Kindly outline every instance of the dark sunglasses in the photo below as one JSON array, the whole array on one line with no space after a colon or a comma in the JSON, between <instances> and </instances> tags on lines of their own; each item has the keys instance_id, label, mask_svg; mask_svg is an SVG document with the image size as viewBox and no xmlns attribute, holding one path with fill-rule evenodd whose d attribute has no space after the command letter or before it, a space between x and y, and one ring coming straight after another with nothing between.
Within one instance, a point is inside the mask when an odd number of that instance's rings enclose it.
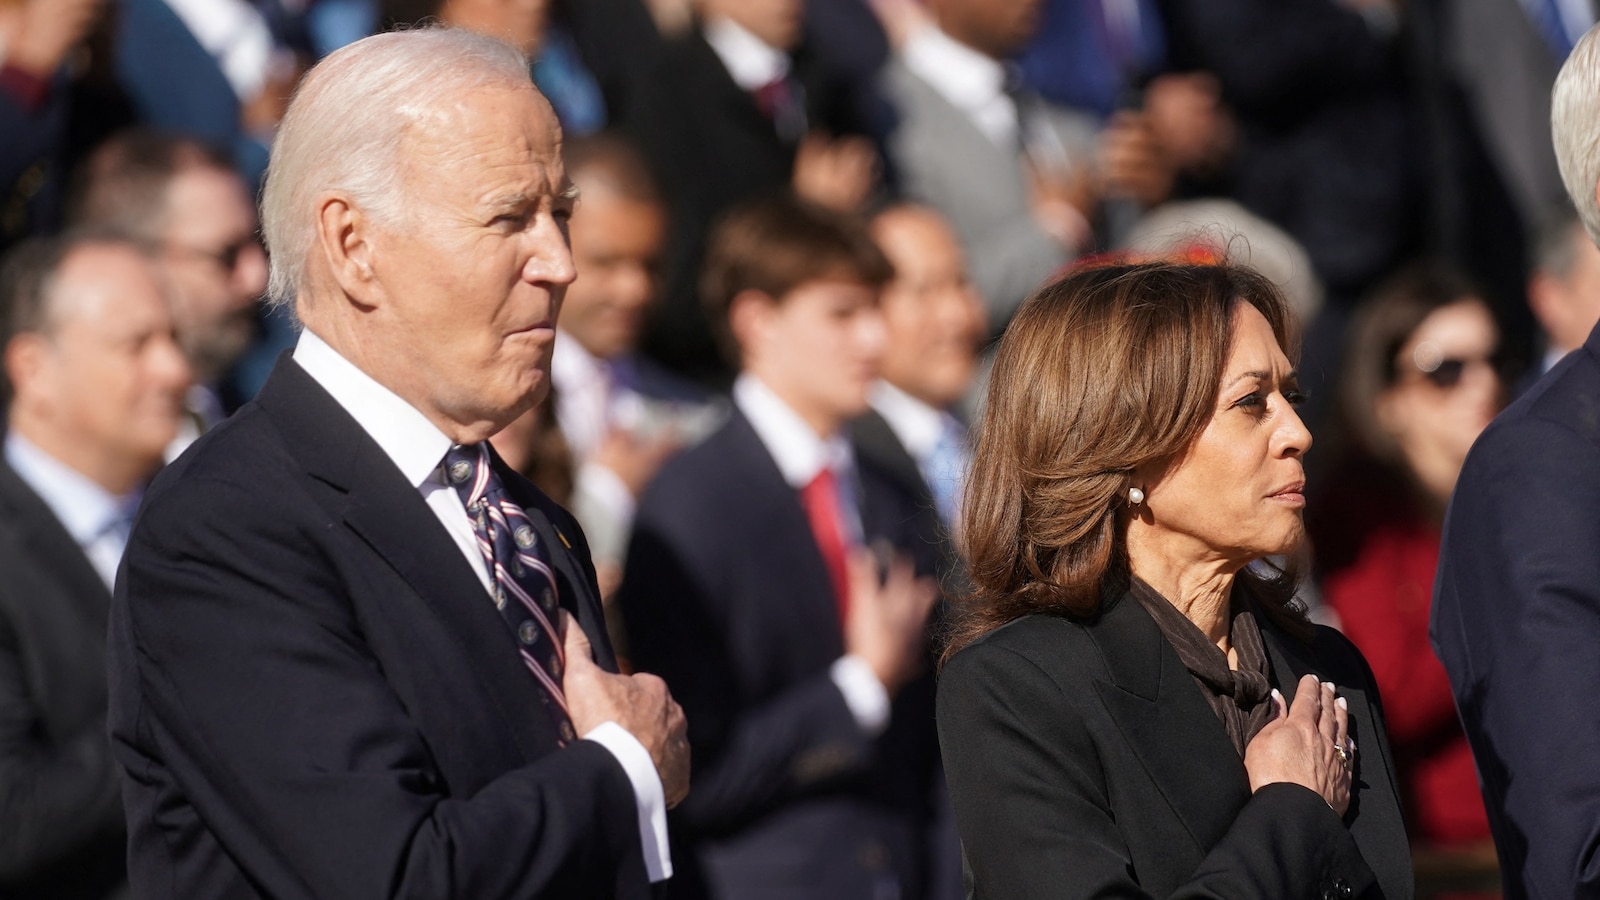
<instances>
[{"instance_id":1,"label":"dark sunglasses","mask_svg":"<svg viewBox=\"0 0 1600 900\"><path fill-rule=\"evenodd\" d=\"M1451 357L1440 358L1431 368L1416 367L1415 371L1436 388L1443 390L1453 389L1460 384L1469 366L1480 364L1486 365L1498 374L1502 365L1498 354L1486 356L1479 356L1463 358Z\"/></svg>"},{"instance_id":2,"label":"dark sunglasses","mask_svg":"<svg viewBox=\"0 0 1600 900\"><path fill-rule=\"evenodd\" d=\"M261 244L255 236L248 236L216 250L212 250L191 246L169 245L169 249L190 256L209 260L229 272L235 271L242 255L251 248L261 249Z\"/></svg>"}]
</instances>

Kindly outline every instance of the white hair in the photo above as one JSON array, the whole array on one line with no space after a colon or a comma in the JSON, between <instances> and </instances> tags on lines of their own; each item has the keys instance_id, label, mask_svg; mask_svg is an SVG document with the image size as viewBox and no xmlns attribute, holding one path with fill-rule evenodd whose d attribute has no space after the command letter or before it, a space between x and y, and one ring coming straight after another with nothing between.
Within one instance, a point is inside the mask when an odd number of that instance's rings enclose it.
<instances>
[{"instance_id":1,"label":"white hair","mask_svg":"<svg viewBox=\"0 0 1600 900\"><path fill-rule=\"evenodd\" d=\"M269 303L289 308L305 285L307 260L316 239L316 197L329 190L341 190L365 213L384 225L397 223L402 207L399 158L407 130L445 101L484 86L503 83L531 86L528 59L516 48L500 40L459 29L430 27L373 35L335 51L306 74L288 108L274 141L261 199L262 232L270 255Z\"/></svg>"},{"instance_id":2,"label":"white hair","mask_svg":"<svg viewBox=\"0 0 1600 900\"><path fill-rule=\"evenodd\" d=\"M1557 76L1552 92L1552 136L1559 169L1566 189L1591 240L1600 245L1600 204L1596 197L1596 189L1600 182L1600 26L1593 27L1579 40Z\"/></svg>"}]
</instances>

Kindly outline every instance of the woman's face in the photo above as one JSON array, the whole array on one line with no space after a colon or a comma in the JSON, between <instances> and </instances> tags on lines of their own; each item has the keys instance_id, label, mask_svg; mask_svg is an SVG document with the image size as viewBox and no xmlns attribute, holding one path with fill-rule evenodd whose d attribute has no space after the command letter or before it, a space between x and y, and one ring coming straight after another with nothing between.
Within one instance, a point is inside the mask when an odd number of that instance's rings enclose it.
<instances>
[{"instance_id":1,"label":"woman's face","mask_svg":"<svg viewBox=\"0 0 1600 900\"><path fill-rule=\"evenodd\" d=\"M1395 382L1378 397L1376 411L1380 424L1394 438L1405 461L1428 493L1441 503L1447 501L1470 446L1499 410L1503 385L1491 361L1499 341L1498 329L1484 304L1475 298L1440 307L1423 320L1393 360Z\"/></svg>"},{"instance_id":2,"label":"woman's face","mask_svg":"<svg viewBox=\"0 0 1600 900\"><path fill-rule=\"evenodd\" d=\"M1263 556L1288 552L1298 545L1303 535L1304 477L1302 458L1313 441L1295 409L1300 398L1296 376L1264 316L1250 304L1236 301L1233 311L1233 339L1210 422L1188 451L1143 480L1146 501L1129 528L1138 529L1137 542L1172 561L1213 560L1243 563ZM1133 484L1141 485L1140 473L1136 473Z\"/></svg>"}]
</instances>

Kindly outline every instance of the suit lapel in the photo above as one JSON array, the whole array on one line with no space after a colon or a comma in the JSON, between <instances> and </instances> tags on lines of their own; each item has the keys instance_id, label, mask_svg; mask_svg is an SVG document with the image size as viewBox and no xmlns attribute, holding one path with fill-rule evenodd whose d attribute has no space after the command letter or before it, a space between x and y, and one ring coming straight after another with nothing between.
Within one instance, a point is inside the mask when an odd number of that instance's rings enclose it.
<instances>
[{"instance_id":1,"label":"suit lapel","mask_svg":"<svg viewBox=\"0 0 1600 900\"><path fill-rule=\"evenodd\" d=\"M588 571L580 565L576 549L581 543L581 533L568 534L567 529L556 525L544 509L544 504L554 502L540 494L536 495L537 489L520 476L508 470L496 453L495 464L511 498L525 511L543 544L547 548L554 567L562 606L572 613L589 638L596 663L608 671L617 671L617 662L605 622L603 605Z\"/></svg>"},{"instance_id":2,"label":"suit lapel","mask_svg":"<svg viewBox=\"0 0 1600 900\"><path fill-rule=\"evenodd\" d=\"M772 568L792 584L787 593L796 600L786 611L806 633L827 637L830 653L843 654L842 625L827 567L795 490L789 485L752 426L742 413L734 410L726 426L727 482L743 485L747 509L756 511L762 521L760 535L767 540L767 547L744 544L759 557L783 554L788 560ZM738 536L748 542L753 534Z\"/></svg>"},{"instance_id":3,"label":"suit lapel","mask_svg":"<svg viewBox=\"0 0 1600 900\"><path fill-rule=\"evenodd\" d=\"M346 525L388 566L400 576L449 633L461 653L470 660L484 696L495 704L507 729L526 761L539 758L555 743L555 733L545 717L529 713L539 707L538 688L521 661L511 635L475 573L414 486L407 482L384 452L313 379L286 357L280 362L259 397L263 410L276 421L310 476L343 495L343 504L334 503Z\"/></svg>"},{"instance_id":4,"label":"suit lapel","mask_svg":"<svg viewBox=\"0 0 1600 900\"><path fill-rule=\"evenodd\" d=\"M1102 650L1112 683L1096 683L1106 707L1153 781L1196 842L1196 852L1215 845L1226 832L1250 794L1247 774L1223 727L1153 620L1131 596L1125 594L1109 602L1090 632Z\"/></svg>"},{"instance_id":5,"label":"suit lapel","mask_svg":"<svg viewBox=\"0 0 1600 900\"><path fill-rule=\"evenodd\" d=\"M0 460L0 507L7 508L18 525L24 546L38 560L41 569L54 573L64 584L66 594L76 599L92 623L105 627L110 603L110 592L81 548L42 498L25 483L10 466ZM92 605L84 602L88 597L96 600Z\"/></svg>"}]
</instances>

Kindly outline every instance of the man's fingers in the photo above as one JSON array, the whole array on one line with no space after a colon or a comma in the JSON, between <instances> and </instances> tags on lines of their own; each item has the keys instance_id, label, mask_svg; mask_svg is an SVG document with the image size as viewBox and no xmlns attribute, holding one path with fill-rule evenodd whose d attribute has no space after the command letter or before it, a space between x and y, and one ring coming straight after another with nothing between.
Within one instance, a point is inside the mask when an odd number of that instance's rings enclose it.
<instances>
[{"instance_id":1,"label":"man's fingers","mask_svg":"<svg viewBox=\"0 0 1600 900\"><path fill-rule=\"evenodd\" d=\"M558 626L564 634L563 642L567 667L569 671L576 665L592 664L593 657L591 644L586 634L567 610L562 608Z\"/></svg>"}]
</instances>

